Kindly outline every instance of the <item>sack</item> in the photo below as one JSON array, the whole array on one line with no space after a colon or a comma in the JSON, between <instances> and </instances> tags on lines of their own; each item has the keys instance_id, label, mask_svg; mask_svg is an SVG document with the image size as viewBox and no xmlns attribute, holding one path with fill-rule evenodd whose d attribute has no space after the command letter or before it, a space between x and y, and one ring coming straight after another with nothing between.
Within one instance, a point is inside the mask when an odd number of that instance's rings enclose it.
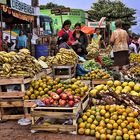
<instances>
[{"instance_id":1,"label":"sack","mask_svg":"<svg viewBox=\"0 0 140 140\"><path fill-rule=\"evenodd\" d=\"M78 76L82 76L90 72L91 71L87 70L82 66L78 64L77 63L76 72L77 77Z\"/></svg>"}]
</instances>

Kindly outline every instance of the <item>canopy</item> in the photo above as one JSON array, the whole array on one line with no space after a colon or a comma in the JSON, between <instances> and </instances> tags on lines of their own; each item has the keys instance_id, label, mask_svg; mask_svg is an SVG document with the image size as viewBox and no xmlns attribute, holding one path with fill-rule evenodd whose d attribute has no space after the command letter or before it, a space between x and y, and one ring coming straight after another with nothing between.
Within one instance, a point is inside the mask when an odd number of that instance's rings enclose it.
<instances>
[{"instance_id":1,"label":"canopy","mask_svg":"<svg viewBox=\"0 0 140 140\"><path fill-rule=\"evenodd\" d=\"M82 25L81 31L82 31L87 34L93 34L95 31L95 29L91 27L89 27L85 25L83 27Z\"/></svg>"}]
</instances>

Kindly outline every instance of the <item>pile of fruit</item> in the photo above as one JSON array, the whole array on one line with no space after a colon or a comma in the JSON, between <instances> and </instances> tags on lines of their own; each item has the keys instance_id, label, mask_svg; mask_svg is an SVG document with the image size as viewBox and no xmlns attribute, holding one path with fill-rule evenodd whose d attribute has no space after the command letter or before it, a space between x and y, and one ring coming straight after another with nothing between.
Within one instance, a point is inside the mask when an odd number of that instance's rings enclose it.
<instances>
[{"instance_id":1,"label":"pile of fruit","mask_svg":"<svg viewBox=\"0 0 140 140\"><path fill-rule=\"evenodd\" d=\"M103 62L105 66L112 66L114 62L111 58L107 56L103 56L102 59Z\"/></svg>"},{"instance_id":2,"label":"pile of fruit","mask_svg":"<svg viewBox=\"0 0 140 140\"><path fill-rule=\"evenodd\" d=\"M86 92L89 90L88 86L74 78L70 80L62 81L58 78L57 77L54 81L51 77L43 77L39 80L33 81L31 84L31 85L25 94L24 100L32 99L30 100L39 99L46 105L49 106L49 105L58 106L66 106L64 105L75 106L73 105L80 101L81 98L87 94Z\"/></svg>"},{"instance_id":3,"label":"pile of fruit","mask_svg":"<svg viewBox=\"0 0 140 140\"><path fill-rule=\"evenodd\" d=\"M95 139L106 140L106 139L113 140L136 140L140 140L140 114L139 116L138 112L134 111L130 108L129 107L125 108L124 106L114 105L109 106L111 105L101 106L93 106L85 112L82 115L78 120L78 133L81 135L89 135L94 136L97 138Z\"/></svg>"},{"instance_id":4,"label":"pile of fruit","mask_svg":"<svg viewBox=\"0 0 140 140\"><path fill-rule=\"evenodd\" d=\"M91 70L100 69L101 67L98 63L93 60L88 60L83 63L83 67L88 70Z\"/></svg>"},{"instance_id":5,"label":"pile of fruit","mask_svg":"<svg viewBox=\"0 0 140 140\"><path fill-rule=\"evenodd\" d=\"M30 55L30 53L28 49L21 49L18 53L14 52L9 52L9 53L2 51L0 53L0 77L33 77L34 75L42 70L42 68L36 59Z\"/></svg>"},{"instance_id":6,"label":"pile of fruit","mask_svg":"<svg viewBox=\"0 0 140 140\"><path fill-rule=\"evenodd\" d=\"M57 56L51 56L53 57L49 56L47 58L47 63L49 66L56 65L61 65L72 64L72 65L77 63L78 61L78 56L77 55L73 50L69 49L70 50L63 48L61 48L57 54L55 55Z\"/></svg>"},{"instance_id":7,"label":"pile of fruit","mask_svg":"<svg viewBox=\"0 0 140 140\"><path fill-rule=\"evenodd\" d=\"M91 58L96 58L99 54L99 50L97 49L98 47L94 44L89 44L87 48L86 49L88 53L87 56L88 58L93 59Z\"/></svg>"},{"instance_id":8,"label":"pile of fruit","mask_svg":"<svg viewBox=\"0 0 140 140\"><path fill-rule=\"evenodd\" d=\"M138 74L140 77L140 65L138 65L131 67L129 70L130 72L137 76Z\"/></svg>"},{"instance_id":9,"label":"pile of fruit","mask_svg":"<svg viewBox=\"0 0 140 140\"><path fill-rule=\"evenodd\" d=\"M106 71L99 69L97 69L90 72L91 73L85 74L86 75L79 77L81 76L77 77L78 80L82 79L80 80L86 80L99 79L109 79L110 77L110 73L109 75Z\"/></svg>"},{"instance_id":10,"label":"pile of fruit","mask_svg":"<svg viewBox=\"0 0 140 140\"><path fill-rule=\"evenodd\" d=\"M136 62L140 63L140 54L131 53L129 58L130 60L130 62Z\"/></svg>"},{"instance_id":11,"label":"pile of fruit","mask_svg":"<svg viewBox=\"0 0 140 140\"><path fill-rule=\"evenodd\" d=\"M121 83L121 82L117 80L113 81L110 80L109 82L108 80L106 85L100 84L102 85L97 85L95 88L90 91L90 95L93 97L97 95L95 94L99 92L102 93L109 92L111 91L112 93L112 91L118 94L123 93L130 93L131 95L140 96L140 84L136 84L136 83L132 81L130 82L125 82Z\"/></svg>"}]
</instances>

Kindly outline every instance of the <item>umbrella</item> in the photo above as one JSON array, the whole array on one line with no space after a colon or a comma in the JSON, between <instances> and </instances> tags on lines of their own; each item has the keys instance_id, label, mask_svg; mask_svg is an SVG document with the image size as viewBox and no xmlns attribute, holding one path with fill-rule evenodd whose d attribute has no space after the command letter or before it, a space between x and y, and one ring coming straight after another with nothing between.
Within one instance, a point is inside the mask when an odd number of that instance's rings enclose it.
<instances>
[{"instance_id":1,"label":"umbrella","mask_svg":"<svg viewBox=\"0 0 140 140\"><path fill-rule=\"evenodd\" d=\"M89 27L85 25L83 27L82 25L81 31L82 31L87 34L93 34L95 31L95 29L91 27Z\"/></svg>"}]
</instances>

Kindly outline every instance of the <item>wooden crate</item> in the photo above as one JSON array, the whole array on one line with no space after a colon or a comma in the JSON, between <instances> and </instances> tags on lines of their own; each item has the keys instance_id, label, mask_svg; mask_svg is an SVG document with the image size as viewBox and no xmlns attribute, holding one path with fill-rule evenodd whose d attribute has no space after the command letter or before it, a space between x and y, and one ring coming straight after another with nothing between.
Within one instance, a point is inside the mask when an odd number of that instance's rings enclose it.
<instances>
[{"instance_id":1,"label":"wooden crate","mask_svg":"<svg viewBox=\"0 0 140 140\"><path fill-rule=\"evenodd\" d=\"M11 111L6 111L8 107L9 108L16 108L18 109L20 107L24 110L23 106L23 102L24 92L0 92L0 120L8 120L17 119L24 118L24 111L23 112L22 114L12 114L8 113Z\"/></svg>"},{"instance_id":2,"label":"wooden crate","mask_svg":"<svg viewBox=\"0 0 140 140\"><path fill-rule=\"evenodd\" d=\"M91 87L91 80L81 80L82 83L84 83L90 87Z\"/></svg>"},{"instance_id":3,"label":"wooden crate","mask_svg":"<svg viewBox=\"0 0 140 140\"><path fill-rule=\"evenodd\" d=\"M26 110L27 110L26 107L24 109L24 102L23 98L25 94L26 89L25 88L25 84L29 83L33 80L41 79L39 78L44 75L46 74L43 72L41 72L39 73L32 78L3 78L0 79L0 118L1 120L8 119L6 120L11 119L19 119L25 117L25 114L28 114ZM11 108L11 110L16 107L22 107L23 109L23 114L21 115L14 115L6 114L5 109L7 108ZM2 90L2 86L7 85L5 86L10 85L18 85L16 84L20 85L21 89L21 91L17 91L3 92Z\"/></svg>"},{"instance_id":4,"label":"wooden crate","mask_svg":"<svg viewBox=\"0 0 140 140\"><path fill-rule=\"evenodd\" d=\"M56 78L67 79L75 77L76 71L76 66L74 65L68 65L64 66L66 65L62 65L58 66L54 65L52 66L53 78Z\"/></svg>"},{"instance_id":5,"label":"wooden crate","mask_svg":"<svg viewBox=\"0 0 140 140\"><path fill-rule=\"evenodd\" d=\"M81 101L80 103L76 105L78 106L70 107L39 107L31 108L32 112L31 111L32 115L32 123L31 130L34 131L40 131L57 132L77 132L77 120L80 113L82 112L81 107ZM57 121L60 120L65 119L67 120L72 119L72 124L45 124L45 125L40 123L40 120L45 117L45 118L47 117L53 119L57 119Z\"/></svg>"},{"instance_id":6,"label":"wooden crate","mask_svg":"<svg viewBox=\"0 0 140 140\"><path fill-rule=\"evenodd\" d=\"M25 117L31 119L31 108L36 105L35 100L24 100L24 109Z\"/></svg>"},{"instance_id":7,"label":"wooden crate","mask_svg":"<svg viewBox=\"0 0 140 140\"><path fill-rule=\"evenodd\" d=\"M87 107L89 103L89 94L86 94L83 98L81 102L81 105L82 111L86 110Z\"/></svg>"},{"instance_id":8,"label":"wooden crate","mask_svg":"<svg viewBox=\"0 0 140 140\"><path fill-rule=\"evenodd\" d=\"M108 83L106 82L113 79L93 79L92 82L92 87L93 87L97 85L104 84Z\"/></svg>"}]
</instances>

